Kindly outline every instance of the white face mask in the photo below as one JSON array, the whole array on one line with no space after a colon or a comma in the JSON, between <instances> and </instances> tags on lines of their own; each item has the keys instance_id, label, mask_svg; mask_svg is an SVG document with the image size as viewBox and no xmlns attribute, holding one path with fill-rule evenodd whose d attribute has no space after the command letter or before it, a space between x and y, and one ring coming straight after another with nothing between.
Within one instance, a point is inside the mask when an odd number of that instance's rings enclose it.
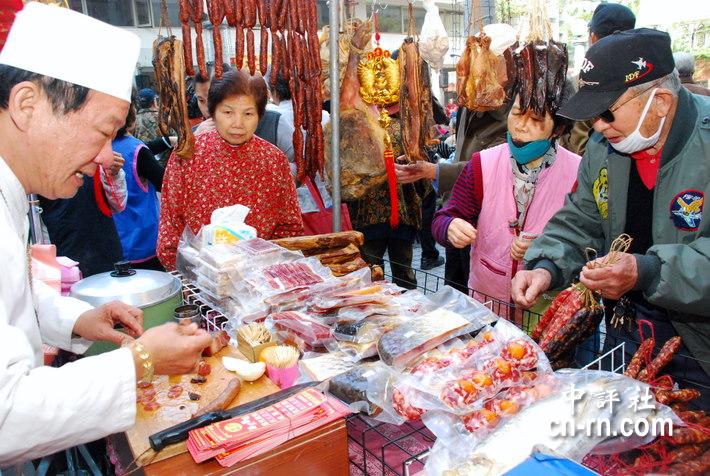
<instances>
[{"instance_id":1,"label":"white face mask","mask_svg":"<svg viewBox=\"0 0 710 476\"><path fill-rule=\"evenodd\" d=\"M613 148L622 153L630 154L647 149L656 144L660 136L666 117L662 118L656 132L651 137L644 137L640 132L640 128L643 123L654 96L658 88L654 88L644 108L641 116L635 130L625 138L617 143L610 143Z\"/></svg>"}]
</instances>

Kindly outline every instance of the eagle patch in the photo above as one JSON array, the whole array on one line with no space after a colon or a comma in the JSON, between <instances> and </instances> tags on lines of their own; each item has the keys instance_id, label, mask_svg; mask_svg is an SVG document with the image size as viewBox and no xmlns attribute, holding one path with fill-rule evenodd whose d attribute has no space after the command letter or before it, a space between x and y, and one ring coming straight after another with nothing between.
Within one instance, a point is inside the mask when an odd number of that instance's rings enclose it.
<instances>
[{"instance_id":1,"label":"eagle patch","mask_svg":"<svg viewBox=\"0 0 710 476\"><path fill-rule=\"evenodd\" d=\"M670 217L675 227L684 231L694 231L698 230L702 219L702 211L704 203L704 192L696 190L685 190L676 195L671 202L670 207Z\"/></svg>"}]
</instances>

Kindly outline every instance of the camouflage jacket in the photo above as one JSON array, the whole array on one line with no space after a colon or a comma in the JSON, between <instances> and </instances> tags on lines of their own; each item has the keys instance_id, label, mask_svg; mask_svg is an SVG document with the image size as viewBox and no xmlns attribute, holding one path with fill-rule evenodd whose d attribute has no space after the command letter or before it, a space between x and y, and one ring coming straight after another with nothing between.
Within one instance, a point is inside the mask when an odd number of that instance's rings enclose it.
<instances>
[{"instance_id":1,"label":"camouflage jacket","mask_svg":"<svg viewBox=\"0 0 710 476\"><path fill-rule=\"evenodd\" d=\"M138 109L136 117L135 129L133 136L146 143L162 136L159 130L158 125L158 113L157 109Z\"/></svg>"}]
</instances>

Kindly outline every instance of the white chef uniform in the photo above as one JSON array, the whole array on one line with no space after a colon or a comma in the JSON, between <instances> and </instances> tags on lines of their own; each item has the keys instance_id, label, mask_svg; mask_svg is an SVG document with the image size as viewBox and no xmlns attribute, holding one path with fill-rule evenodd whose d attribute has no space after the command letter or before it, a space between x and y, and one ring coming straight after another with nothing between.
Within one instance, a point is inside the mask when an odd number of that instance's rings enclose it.
<instances>
[{"instance_id":1,"label":"white chef uniform","mask_svg":"<svg viewBox=\"0 0 710 476\"><path fill-rule=\"evenodd\" d=\"M38 280L29 286L27 257L28 223L27 192L4 160L0 158L0 317L0 468L45 455L127 429L135 422L136 377L133 358L130 349L120 349L55 368L43 366L42 342L76 352L84 352L90 342L79 339L71 340L72 330L79 315L92 307L78 300L60 296ZM140 40L136 35L70 10L30 2L18 13L0 55L0 63L77 84L129 101L135 67L140 49ZM38 32L43 37L52 41L39 41Z\"/></svg>"},{"instance_id":2,"label":"white chef uniform","mask_svg":"<svg viewBox=\"0 0 710 476\"><path fill-rule=\"evenodd\" d=\"M0 189L7 203L0 197L0 302L0 467L48 454L130 428L134 423L136 398L134 361L129 349L121 349L76 361L59 368L43 367L42 342L79 353L87 350L89 342L81 339L71 340L72 329L78 316L92 307L85 302L59 295L40 281L34 281L37 317L28 280L26 249L29 225L27 216L28 204L22 185L0 157Z\"/></svg>"}]
</instances>

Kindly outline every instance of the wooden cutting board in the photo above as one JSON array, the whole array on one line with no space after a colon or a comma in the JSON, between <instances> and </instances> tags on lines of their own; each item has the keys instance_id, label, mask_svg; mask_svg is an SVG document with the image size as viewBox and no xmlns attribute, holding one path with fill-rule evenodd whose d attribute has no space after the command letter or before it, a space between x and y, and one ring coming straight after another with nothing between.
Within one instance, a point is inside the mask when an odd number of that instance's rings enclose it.
<instances>
[{"instance_id":1,"label":"wooden cutting board","mask_svg":"<svg viewBox=\"0 0 710 476\"><path fill-rule=\"evenodd\" d=\"M128 443L139 467L168 458L188 451L184 441L164 448L158 455L151 449L148 438L153 434L187 420L199 408L209 403L223 391L228 382L237 375L224 369L221 360L221 356L230 356L245 359L241 353L231 346L227 346L214 357L208 357L204 360L211 365L211 372L205 384L194 384L189 381L197 374L178 376L157 376L152 384L156 392L156 400L161 406L156 411L150 412L145 411L142 404L137 404L136 425L126 432ZM241 391L232 403L230 408L252 401L279 391L279 387L273 383L265 375L254 382L243 382ZM172 399L167 396L168 390L174 384L181 384L184 390L179 397ZM200 401L191 401L187 392L194 392L201 396Z\"/></svg>"}]
</instances>

